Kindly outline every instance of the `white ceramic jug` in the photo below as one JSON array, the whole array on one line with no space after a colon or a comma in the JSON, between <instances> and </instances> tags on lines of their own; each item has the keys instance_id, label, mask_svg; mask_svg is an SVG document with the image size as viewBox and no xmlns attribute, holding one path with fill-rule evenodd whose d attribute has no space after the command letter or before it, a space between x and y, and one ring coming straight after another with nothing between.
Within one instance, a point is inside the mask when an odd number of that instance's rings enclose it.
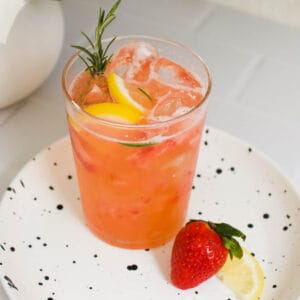
<instances>
[{"instance_id":1,"label":"white ceramic jug","mask_svg":"<svg viewBox=\"0 0 300 300\"><path fill-rule=\"evenodd\" d=\"M60 1L52 0L27 0L24 5L15 18L10 29L5 43L0 43L0 109L24 98L43 83L52 70L59 56L63 41L64 27L63 15ZM1 0L2 4L6 1L13 1L11 0Z\"/></svg>"}]
</instances>

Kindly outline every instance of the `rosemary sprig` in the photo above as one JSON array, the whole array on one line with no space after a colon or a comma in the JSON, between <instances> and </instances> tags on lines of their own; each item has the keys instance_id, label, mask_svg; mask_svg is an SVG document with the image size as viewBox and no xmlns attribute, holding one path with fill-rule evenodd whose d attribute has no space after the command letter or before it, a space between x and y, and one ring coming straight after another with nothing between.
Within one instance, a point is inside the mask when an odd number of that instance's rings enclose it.
<instances>
[{"instance_id":1,"label":"rosemary sprig","mask_svg":"<svg viewBox=\"0 0 300 300\"><path fill-rule=\"evenodd\" d=\"M153 100L151 96L142 88L138 87L138 90L142 93L152 102L153 102Z\"/></svg>"},{"instance_id":2,"label":"rosemary sprig","mask_svg":"<svg viewBox=\"0 0 300 300\"><path fill-rule=\"evenodd\" d=\"M106 15L104 10L100 7L99 12L98 18L98 22L95 31L95 40L93 43L92 40L86 33L82 32L81 33L86 39L90 47L91 48L85 48L81 46L77 45L71 45L71 47L79 50L87 56L79 55L79 58L82 60L86 67L86 71L87 69L93 77L100 74L104 73L105 70L112 56L107 54L109 48L116 38L116 37L112 38L105 48L103 50L102 40L103 34L105 30L112 21L116 18L115 13L121 1L122 0L118 0L112 7Z\"/></svg>"},{"instance_id":3,"label":"rosemary sprig","mask_svg":"<svg viewBox=\"0 0 300 300\"><path fill-rule=\"evenodd\" d=\"M133 147L138 148L143 147L147 147L156 145L158 143L153 142L141 143L122 143L124 142L120 143L121 145L129 147Z\"/></svg>"}]
</instances>

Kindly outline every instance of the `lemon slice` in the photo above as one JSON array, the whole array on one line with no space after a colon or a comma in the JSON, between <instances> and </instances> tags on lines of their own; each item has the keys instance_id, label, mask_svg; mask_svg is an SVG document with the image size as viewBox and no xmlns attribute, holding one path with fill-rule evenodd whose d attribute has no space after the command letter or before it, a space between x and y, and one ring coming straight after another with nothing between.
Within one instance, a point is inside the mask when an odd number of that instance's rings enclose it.
<instances>
[{"instance_id":1,"label":"lemon slice","mask_svg":"<svg viewBox=\"0 0 300 300\"><path fill-rule=\"evenodd\" d=\"M227 261L220 271L218 272L217 276L222 282L225 285L233 291L239 299L244 300L258 300L262 293L264 285L264 275L262 270L259 264L253 255L243 248L244 256L240 259L234 257L232 260L228 257Z\"/></svg>"},{"instance_id":2,"label":"lemon slice","mask_svg":"<svg viewBox=\"0 0 300 300\"><path fill-rule=\"evenodd\" d=\"M137 123L140 119L142 115L141 113L136 110L131 109L129 106L119 103L97 103L99 104L95 104L87 106L84 110L88 113L94 116L105 119L117 122L125 123L129 124L133 124Z\"/></svg>"},{"instance_id":3,"label":"lemon slice","mask_svg":"<svg viewBox=\"0 0 300 300\"><path fill-rule=\"evenodd\" d=\"M123 79L115 73L110 73L107 77L107 81L110 94L115 101L122 104L126 105L136 110L141 113L145 113L145 108L133 99L130 95L128 90L125 86Z\"/></svg>"}]
</instances>

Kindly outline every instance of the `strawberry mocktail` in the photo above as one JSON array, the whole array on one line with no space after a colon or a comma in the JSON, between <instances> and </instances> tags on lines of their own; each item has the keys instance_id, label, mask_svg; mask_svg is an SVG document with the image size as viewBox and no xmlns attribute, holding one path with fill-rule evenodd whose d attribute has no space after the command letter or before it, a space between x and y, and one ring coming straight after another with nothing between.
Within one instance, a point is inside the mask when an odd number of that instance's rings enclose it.
<instances>
[{"instance_id":1,"label":"strawberry mocktail","mask_svg":"<svg viewBox=\"0 0 300 300\"><path fill-rule=\"evenodd\" d=\"M210 90L210 76L206 66L200 58L188 49L178 44L155 38L137 36L116 38L110 49L113 54L103 74L92 76L83 66L77 55L71 58L65 68L63 76L63 86L66 99L66 110L81 196L82 205L87 224L96 235L108 243L125 248L147 248L159 246L173 238L184 222L191 190L207 108L207 97Z\"/></svg>"}]
</instances>

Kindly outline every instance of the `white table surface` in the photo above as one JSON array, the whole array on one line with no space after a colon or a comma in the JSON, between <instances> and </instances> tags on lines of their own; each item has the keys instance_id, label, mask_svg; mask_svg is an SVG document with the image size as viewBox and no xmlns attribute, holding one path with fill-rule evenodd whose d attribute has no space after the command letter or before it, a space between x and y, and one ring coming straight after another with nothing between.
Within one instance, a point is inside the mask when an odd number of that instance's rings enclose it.
<instances>
[{"instance_id":1,"label":"white table surface","mask_svg":"<svg viewBox=\"0 0 300 300\"><path fill-rule=\"evenodd\" d=\"M207 124L222 129L246 141L251 145L261 150L280 166L281 170L299 189L300 181L300 30L281 25L208 2L197 0L123 0L116 20L109 29L107 35L142 34L160 36L180 41L193 49L201 55L210 67L213 77L213 87ZM113 1L105 0L63 0L61 4L65 15L65 37L64 46L59 60L54 70L44 84L24 101L0 111L0 195L4 192L9 183L24 164L38 152L67 133L60 81L61 71L66 60L74 51L68 46L72 43L84 43L79 31L92 33L96 17L96 11L99 3L108 9ZM0 300L8 299L0 286Z\"/></svg>"}]
</instances>

